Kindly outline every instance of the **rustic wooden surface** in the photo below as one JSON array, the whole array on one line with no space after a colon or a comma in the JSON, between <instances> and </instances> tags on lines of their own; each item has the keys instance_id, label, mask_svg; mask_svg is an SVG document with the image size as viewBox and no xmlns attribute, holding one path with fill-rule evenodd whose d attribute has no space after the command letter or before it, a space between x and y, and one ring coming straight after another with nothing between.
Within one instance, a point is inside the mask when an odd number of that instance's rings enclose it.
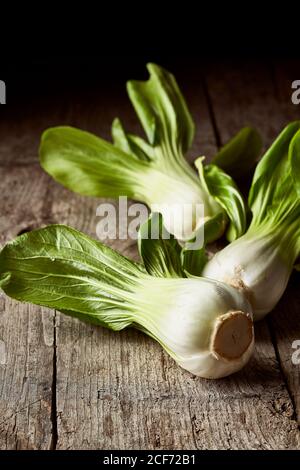
<instances>
[{"instance_id":1,"label":"rustic wooden surface","mask_svg":"<svg viewBox=\"0 0 300 470\"><path fill-rule=\"evenodd\" d=\"M226 379L210 381L197 378L179 368L157 343L133 330L117 333L84 324L48 309L17 303L0 294L0 449L277 449L300 449L300 367L291 363L292 342L300 337L300 311L299 274L293 274L287 290L274 312L264 321L256 325L256 348L254 356L244 370ZM57 184L40 169L37 160L38 143L42 130L51 125L70 124L109 137L110 123L115 116L120 116L131 130L138 129L135 117L124 92L116 91L109 95L100 87L96 90L87 90L75 97L68 95L56 101L45 98L17 112L7 106L0 109L0 244L24 231L54 222L69 224L94 236L97 222L96 209L100 200L74 195ZM244 125L252 124L262 131L266 147L286 122L300 117L300 108L291 103L291 81L300 77L299 66L293 63L267 64L220 64L207 66L186 77L182 70L178 77L197 124L197 135L190 156L206 155L211 158L216 149ZM137 260L136 243L129 241L110 241L111 246Z\"/></svg>"}]
</instances>

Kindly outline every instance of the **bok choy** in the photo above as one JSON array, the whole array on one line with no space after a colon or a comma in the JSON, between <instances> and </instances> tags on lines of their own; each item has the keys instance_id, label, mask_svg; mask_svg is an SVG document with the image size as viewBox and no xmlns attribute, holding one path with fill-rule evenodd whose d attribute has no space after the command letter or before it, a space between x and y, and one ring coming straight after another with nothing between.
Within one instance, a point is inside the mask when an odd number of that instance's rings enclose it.
<instances>
[{"instance_id":1,"label":"bok choy","mask_svg":"<svg viewBox=\"0 0 300 470\"><path fill-rule=\"evenodd\" d=\"M185 369L199 376L209 378L219 378L239 370L249 359L253 346L253 329L251 307L247 299L235 288L217 281L201 278L190 279L179 278L155 277L148 274L142 265L136 264L108 247L71 228L61 225L55 225L24 234L7 244L0 253L0 286L6 294L15 299L57 309L63 313L117 331L130 326L141 330L160 343L163 348Z\"/></svg>"},{"instance_id":2,"label":"bok choy","mask_svg":"<svg viewBox=\"0 0 300 470\"><path fill-rule=\"evenodd\" d=\"M250 225L246 233L219 252L205 265L202 275L228 283L246 294L252 305L255 320L259 320L272 310L281 297L285 289L295 262L300 253L300 121L290 124L284 129L257 165L249 195L249 204L253 217Z\"/></svg>"},{"instance_id":3,"label":"bok choy","mask_svg":"<svg viewBox=\"0 0 300 470\"><path fill-rule=\"evenodd\" d=\"M162 213L167 230L181 240L188 240L194 237L198 230L204 227L207 239L211 241L221 236L228 224L227 238L233 240L242 235L246 227L245 207L241 196L232 178L223 171L222 167L229 170L239 167L246 171L258 155L261 147L260 137L254 129L245 128L216 155L214 160L218 166L214 165L203 166L202 159L198 159L197 165L201 178L199 179L184 157L193 140L195 126L184 99L173 75L155 64L148 64L150 78L146 81L129 81L127 85L128 94L147 136L147 141L137 136L126 133L119 119L115 119L112 126L113 144L91 134L72 127L56 127L46 130L42 137L40 149L40 161L43 168L56 180L74 192L89 196L118 198L124 196L144 202L153 210ZM197 211L198 207L204 208L204 211ZM239 158L239 165L234 164Z\"/></svg>"}]
</instances>

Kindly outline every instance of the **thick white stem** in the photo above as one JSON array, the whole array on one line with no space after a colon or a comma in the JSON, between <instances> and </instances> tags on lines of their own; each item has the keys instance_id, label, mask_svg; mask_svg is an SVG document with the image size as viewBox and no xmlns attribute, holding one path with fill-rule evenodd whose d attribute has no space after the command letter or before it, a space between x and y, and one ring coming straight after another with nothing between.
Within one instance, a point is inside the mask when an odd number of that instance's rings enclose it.
<instances>
[{"instance_id":1,"label":"thick white stem","mask_svg":"<svg viewBox=\"0 0 300 470\"><path fill-rule=\"evenodd\" d=\"M224 282L236 288L246 296L252 305L254 320L257 321L261 319L274 308L281 297L286 287L292 268L292 264L289 265L282 255L279 243L270 236L266 236L260 237L254 233L245 235L229 245L215 255L205 266L202 275L205 277Z\"/></svg>"},{"instance_id":2,"label":"thick white stem","mask_svg":"<svg viewBox=\"0 0 300 470\"><path fill-rule=\"evenodd\" d=\"M150 278L136 291L134 304L139 307L134 314L134 321L143 330L159 342L167 351L183 368L196 375L206 378L217 378L226 376L241 369L246 363L250 357L253 347L252 311L249 302L239 291L223 283L202 278L196 279L170 279Z\"/></svg>"},{"instance_id":3,"label":"thick white stem","mask_svg":"<svg viewBox=\"0 0 300 470\"><path fill-rule=\"evenodd\" d=\"M179 240L189 240L194 237L196 231L208 220L218 214L224 212L221 207L205 189L201 188L200 182L191 177L187 172L177 173L174 168L174 172L167 175L155 169L151 168L148 173L144 175L143 180L144 182L143 199L151 209L152 212L159 212L163 215L164 225L168 232L174 234ZM222 236L221 232L215 236Z\"/></svg>"}]
</instances>

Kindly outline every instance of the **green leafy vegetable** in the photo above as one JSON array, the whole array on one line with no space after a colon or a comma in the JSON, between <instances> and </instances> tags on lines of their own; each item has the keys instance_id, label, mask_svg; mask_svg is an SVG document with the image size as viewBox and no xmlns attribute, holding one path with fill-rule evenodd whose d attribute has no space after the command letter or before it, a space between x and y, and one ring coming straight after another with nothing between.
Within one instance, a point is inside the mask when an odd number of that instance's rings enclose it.
<instances>
[{"instance_id":1,"label":"green leafy vegetable","mask_svg":"<svg viewBox=\"0 0 300 470\"><path fill-rule=\"evenodd\" d=\"M214 378L225 376L238 370L248 361L253 347L253 329L251 317L251 308L246 298L235 289L219 282L206 279L187 279L154 277L147 274L144 268L122 256L106 246L71 228L59 224L24 234L6 245L0 253L0 286L6 294L15 299L54 308L64 313L117 331L129 326L138 328L159 342L172 357L184 368L201 377Z\"/></svg>"},{"instance_id":2,"label":"green leafy vegetable","mask_svg":"<svg viewBox=\"0 0 300 470\"><path fill-rule=\"evenodd\" d=\"M208 221L203 232L204 237L202 241L200 249L197 240L192 240L186 243L181 246L178 242L166 229L163 224L163 220L161 214L153 213L140 228L139 233L138 244L139 254L148 273L154 276L163 277L189 277L190 275L199 276L207 260L205 249L207 242L205 235L210 239L210 229L209 224L215 226L215 221Z\"/></svg>"},{"instance_id":3,"label":"green leafy vegetable","mask_svg":"<svg viewBox=\"0 0 300 470\"><path fill-rule=\"evenodd\" d=\"M181 253L181 260L182 268L184 271L186 277L193 276L199 276L203 269L207 261L207 257L205 251L205 246L199 249L193 250L186 246L183 246Z\"/></svg>"},{"instance_id":4,"label":"green leafy vegetable","mask_svg":"<svg viewBox=\"0 0 300 470\"><path fill-rule=\"evenodd\" d=\"M182 154L188 150L192 143L194 136L195 126L184 99L180 91L173 75L157 65L149 63L147 67L150 74L150 78L147 82L135 81L128 81L127 86L128 94L139 118L142 124L150 144L161 149L165 154L166 159L177 160L182 163Z\"/></svg>"},{"instance_id":5,"label":"green leafy vegetable","mask_svg":"<svg viewBox=\"0 0 300 470\"><path fill-rule=\"evenodd\" d=\"M153 148L148 144L142 138L126 133L120 121L117 117L113 122L112 127L112 134L114 145L118 148L131 155L135 158L146 161L151 161L153 158Z\"/></svg>"},{"instance_id":6,"label":"green leafy vegetable","mask_svg":"<svg viewBox=\"0 0 300 470\"><path fill-rule=\"evenodd\" d=\"M139 230L138 246L140 255L143 261L143 263L148 273L154 276L163 277L186 277L181 266L181 247L173 235L169 234L164 227L161 214L153 212L144 224L142 224Z\"/></svg>"},{"instance_id":7,"label":"green leafy vegetable","mask_svg":"<svg viewBox=\"0 0 300 470\"><path fill-rule=\"evenodd\" d=\"M42 167L58 181L68 188L81 194L90 196L115 197L122 195L134 198L139 198L142 192L143 180L147 180L147 165L131 153L127 153L111 144L87 132L69 127L58 127L49 129L43 133L40 149L40 159Z\"/></svg>"},{"instance_id":8,"label":"green leafy vegetable","mask_svg":"<svg viewBox=\"0 0 300 470\"><path fill-rule=\"evenodd\" d=\"M148 141L125 132L120 120L114 120L112 127L113 145L91 134L69 127L58 127L47 130L43 135L40 148L40 161L42 166L54 179L70 189L81 194L100 197L114 197L125 196L145 202L153 212L161 212L167 230L179 239L186 240L192 239L197 231L210 221L210 233L212 240L221 236L227 223L227 210L230 221L228 235L232 239L241 235L244 228L244 208L236 187L231 178L222 172L212 168L206 170L206 184L199 180L196 174L184 158L184 154L191 145L194 134L194 123L173 75L157 65L147 64L150 75L148 82L130 81L127 86L129 96L145 131ZM232 145L233 151L241 152L241 145ZM204 212L201 216L196 209L204 205ZM229 194L234 196L230 204L226 200ZM184 211L184 207L189 207L188 216ZM217 188L216 192L211 194L209 190ZM220 161L227 162L228 156ZM249 154L254 146L249 146ZM236 215L238 220L232 220Z\"/></svg>"},{"instance_id":9,"label":"green leafy vegetable","mask_svg":"<svg viewBox=\"0 0 300 470\"><path fill-rule=\"evenodd\" d=\"M229 241L234 240L239 237L245 232L246 226L246 213L243 199L237 187L231 177L222 171L221 169L214 165L209 165L203 166L202 163L203 157L197 159L195 163L199 173L201 184L203 185L226 212L230 220L229 226L226 234Z\"/></svg>"},{"instance_id":10,"label":"green leafy vegetable","mask_svg":"<svg viewBox=\"0 0 300 470\"><path fill-rule=\"evenodd\" d=\"M251 301L254 312L254 319L259 320L273 308L283 294L295 262L300 253L300 196L299 192L300 174L297 170L300 157L300 120L290 124L284 129L258 164L253 179L249 195L249 204L253 217L247 232L243 236L226 247L218 253L206 265L203 272L204 276L220 280L237 287L247 293Z\"/></svg>"}]
</instances>

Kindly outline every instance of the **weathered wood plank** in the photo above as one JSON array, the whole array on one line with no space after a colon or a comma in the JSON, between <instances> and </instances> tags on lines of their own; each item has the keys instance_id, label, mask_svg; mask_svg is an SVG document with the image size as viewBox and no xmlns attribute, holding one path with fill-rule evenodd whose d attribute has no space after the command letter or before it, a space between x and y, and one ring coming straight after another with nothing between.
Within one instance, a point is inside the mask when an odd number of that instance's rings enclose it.
<instances>
[{"instance_id":1,"label":"weathered wood plank","mask_svg":"<svg viewBox=\"0 0 300 470\"><path fill-rule=\"evenodd\" d=\"M292 360L292 356L295 351L292 347L294 341L300 340L300 320L299 316L300 308L300 296L299 292L300 278L299 273L294 272L287 290L282 299L270 317L270 324L274 338L276 342L278 356L295 409L295 417L300 425L300 364L295 364ZM300 62L290 60L272 64L273 77L277 100L280 104L283 113L286 119L295 120L300 120L300 104L296 105L292 102L291 97L293 90L290 86L294 80L300 80Z\"/></svg>"},{"instance_id":2,"label":"weathered wood plank","mask_svg":"<svg viewBox=\"0 0 300 470\"><path fill-rule=\"evenodd\" d=\"M52 418L53 344L53 311L13 301L0 292L0 449L50 449L52 444ZM33 167L29 170L21 167L11 169L2 167L1 171L0 186L1 202L0 223L1 244L14 237L22 230L35 227L41 224L46 213L44 206L47 196L47 188L46 179L39 168Z\"/></svg>"},{"instance_id":3,"label":"weathered wood plank","mask_svg":"<svg viewBox=\"0 0 300 470\"><path fill-rule=\"evenodd\" d=\"M291 77L298 78L300 70L299 63L285 63L276 64L248 64L226 67L216 66L207 70L207 79L209 86L209 91L217 125L223 143L236 131L243 125L249 124L255 126L262 133L265 148L271 143L279 132L288 122L300 118L300 106L295 106L291 101ZM299 399L299 369L291 361L291 349L292 339L300 338L299 304L296 289L292 287L293 283L299 283L299 277L295 274L282 300L270 316L268 321L272 332L272 338L283 376L281 380L287 385L290 396L288 402L282 408L295 406L294 413L290 414L292 419L299 419L300 412Z\"/></svg>"},{"instance_id":4,"label":"weathered wood plank","mask_svg":"<svg viewBox=\"0 0 300 470\"><path fill-rule=\"evenodd\" d=\"M251 363L240 373L230 378L215 382L199 379L180 369L170 357L157 344L140 333L129 330L118 334L102 329L83 324L59 314L60 320L57 329L57 400L58 422L58 448L111 448L182 449L193 448L256 448L260 449L283 448L296 448L299 444L297 424L292 418L293 411L265 324L261 324L257 332L257 351Z\"/></svg>"},{"instance_id":5,"label":"weathered wood plank","mask_svg":"<svg viewBox=\"0 0 300 470\"><path fill-rule=\"evenodd\" d=\"M203 81L203 77L197 68L187 71L189 72L183 71L182 76L175 73L187 102L188 106L196 125L195 136L192 146L187 155L187 157L191 162L196 158L200 156L205 156L208 160L215 154L217 149L216 144L216 138L211 119L210 111L207 100L206 91Z\"/></svg>"},{"instance_id":6,"label":"weathered wood plank","mask_svg":"<svg viewBox=\"0 0 300 470\"><path fill-rule=\"evenodd\" d=\"M137 332L129 331L118 334L85 325L60 315L60 321L57 330L57 380L58 448L175 448L293 448L299 445L297 424L292 418L293 410L289 396L285 387L266 325L262 324L258 329L257 351L255 357L245 370L233 377L216 382L205 381L194 377L179 368L161 349L157 344ZM99 201L72 195L60 188L62 196L56 199L53 209L53 217L77 227L95 236L96 216L96 207ZM136 249L130 242L114 241L109 244L122 252L126 246L126 254L136 258ZM199 100L199 108L206 110L203 114L208 115L205 100ZM214 152L212 144L208 142L205 149ZM205 148L205 126L201 138ZM193 94L201 97L201 88ZM81 109L79 115L86 115L87 111ZM211 140L212 130L210 126L208 135ZM198 152L204 153L201 147Z\"/></svg>"},{"instance_id":7,"label":"weathered wood plank","mask_svg":"<svg viewBox=\"0 0 300 470\"><path fill-rule=\"evenodd\" d=\"M68 100L65 96L61 98L61 105L54 99L50 99L45 97L31 103L25 102L15 106L11 105L2 106L0 110L0 166L25 165L31 164L37 161L39 141L41 133L46 127L55 125L59 122L64 123L70 119L65 112L69 109ZM50 119L53 115L53 120Z\"/></svg>"},{"instance_id":8,"label":"weathered wood plank","mask_svg":"<svg viewBox=\"0 0 300 470\"><path fill-rule=\"evenodd\" d=\"M57 314L60 319L57 329L57 380L58 448L177 448L195 448L188 399L181 403L181 396L169 392L168 382L165 377L165 369L168 359L157 344L137 332L130 331L115 335L108 331L93 328ZM100 201L73 195L59 187L61 196L57 195L53 205L53 218L74 226L94 236L98 220L96 216L96 208ZM94 130L98 128L104 136L108 129L103 126L104 122L118 114L131 131L140 131L135 115L121 100L115 110L110 102L110 117L100 98L92 97L93 107L79 104L75 114L78 120L75 125ZM115 240L108 243L128 256L137 259L136 243L131 240ZM200 142L205 148L205 136L208 131L207 117L205 115L200 124ZM198 98L204 100L201 85L196 92ZM199 114L198 107L205 112L206 107L197 102L196 119ZM171 362L173 370L178 374L178 367Z\"/></svg>"},{"instance_id":9,"label":"weathered wood plank","mask_svg":"<svg viewBox=\"0 0 300 470\"><path fill-rule=\"evenodd\" d=\"M243 126L248 125L255 126L262 134L265 148L272 142L274 138L289 121L295 119L297 112L291 103L290 96L287 97L287 101L282 101L278 99L279 91L280 87L275 87L274 80L274 73L270 64L260 63L250 63L232 63L229 65L217 65L211 66L207 69L206 78L208 84L209 94L214 112L217 128L219 133L220 139L223 144L236 132ZM284 86L286 96L286 85L285 88Z\"/></svg>"},{"instance_id":10,"label":"weathered wood plank","mask_svg":"<svg viewBox=\"0 0 300 470\"><path fill-rule=\"evenodd\" d=\"M0 361L0 449L50 449L52 441L52 422L51 418L52 400L53 341L53 312L40 308L11 301L1 294L0 335L1 352Z\"/></svg>"},{"instance_id":11,"label":"weathered wood plank","mask_svg":"<svg viewBox=\"0 0 300 470\"><path fill-rule=\"evenodd\" d=\"M7 419L0 430L0 448L49 448L53 443L51 436L51 394L53 362L53 340L56 344L55 365L57 420L53 420L58 435L57 448L104 448L108 449L127 448L165 449L244 448L254 449L287 448L299 448L299 434L292 401L282 375L283 365L278 362L266 323L262 323L256 327L256 355L243 371L227 379L213 382L197 378L180 369L158 344L138 332L130 330L118 334L88 325L56 313L54 333L53 324L53 312L12 302L1 296L0 301L1 308L5 305L5 314L0 317L0 352L4 365L0 363L1 383L1 414ZM1 206L2 243L25 228L54 221L69 224L96 237L96 208L101 200L79 197L62 188L41 172L36 164L25 167L27 162L36 162L37 139L41 129L56 124L73 124L108 138L111 120L118 114L131 131L138 129L134 114L122 93L117 91L108 97L100 87L98 91L88 91L76 99L47 107L44 117L20 118L21 136L26 134L26 121L35 120L27 154L17 163L18 147L8 146L0 151L3 166L7 164L6 153L13 156L12 161L24 166L9 169L0 182L6 188L5 215ZM231 84L232 101L224 102L226 74L215 77L222 95L214 95L211 88L211 75L206 77L221 140L225 141L245 123L261 125L262 120L241 122L241 115L248 116L247 102L243 102L243 95ZM200 76L194 75L192 85L181 80L199 128L192 155L214 154L216 147ZM115 240L108 244L137 260L136 244L131 240ZM250 107L251 119L266 93L264 86L260 83L257 97L254 83ZM278 120L272 122L265 133L270 140L277 131ZM29 388L22 392L21 379L28 376ZM13 402L10 395L11 384L15 387ZM12 190L13 178L20 191ZM275 110L269 107L270 116ZM15 335L19 342L13 344ZM239 99L234 101L235 91ZM45 345L44 328L47 340Z\"/></svg>"},{"instance_id":12,"label":"weathered wood plank","mask_svg":"<svg viewBox=\"0 0 300 470\"><path fill-rule=\"evenodd\" d=\"M279 303L270 316L269 322L274 339L276 343L278 360L285 377L286 382L294 407L294 417L300 424L300 374L299 353L295 354L299 349L300 333L300 322L299 318L300 306L300 298L299 287L300 277L299 273L293 273L287 290Z\"/></svg>"},{"instance_id":13,"label":"weathered wood plank","mask_svg":"<svg viewBox=\"0 0 300 470\"><path fill-rule=\"evenodd\" d=\"M53 196L51 194L52 182L39 166L34 164L29 166L25 165L9 167L0 167L0 192L1 196L0 217L0 244L4 244L7 241L14 238L23 231L27 231L46 223L50 223L48 206L49 198Z\"/></svg>"}]
</instances>

